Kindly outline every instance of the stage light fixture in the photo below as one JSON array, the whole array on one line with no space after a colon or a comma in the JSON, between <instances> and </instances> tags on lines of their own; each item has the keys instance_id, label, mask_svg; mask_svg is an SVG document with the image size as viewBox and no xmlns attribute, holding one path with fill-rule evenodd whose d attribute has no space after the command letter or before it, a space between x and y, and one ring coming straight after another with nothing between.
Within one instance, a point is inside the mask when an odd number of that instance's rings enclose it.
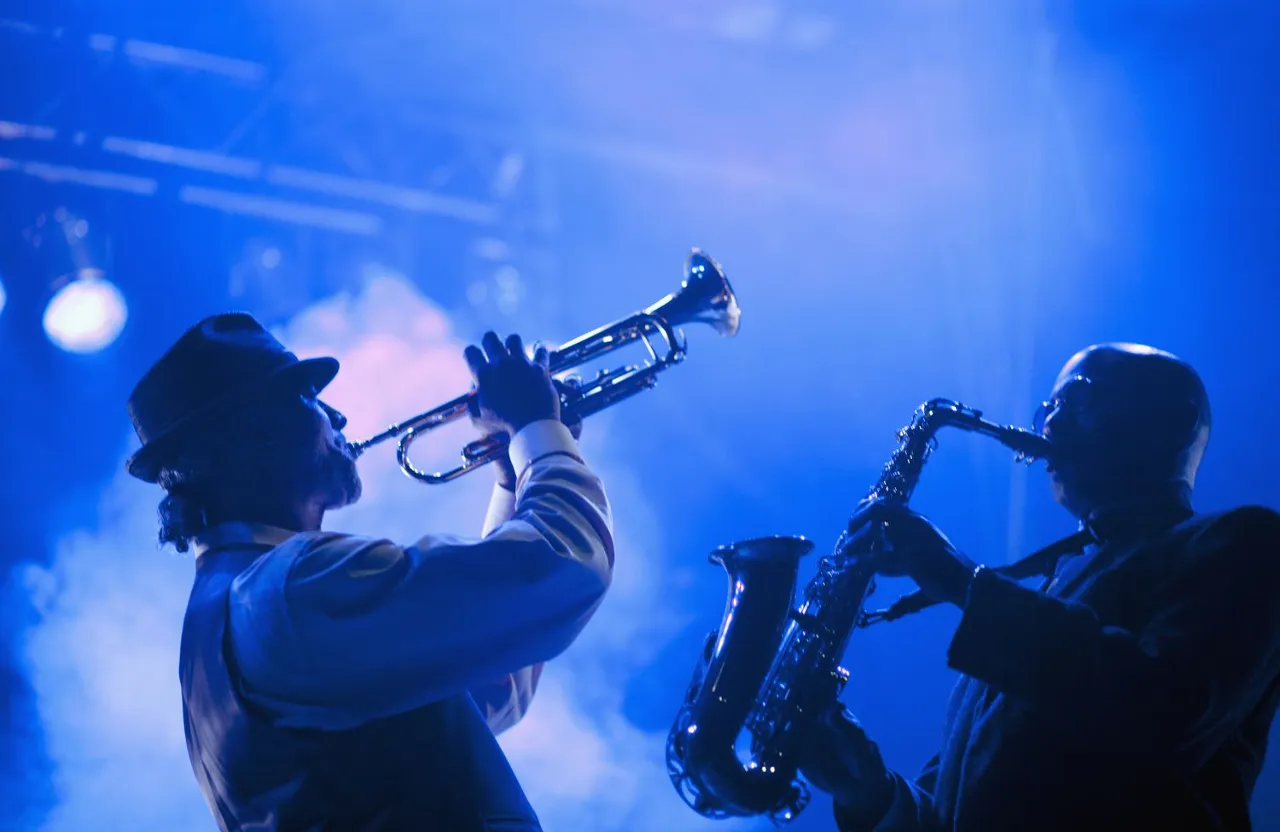
<instances>
[{"instance_id":1,"label":"stage light fixture","mask_svg":"<svg viewBox=\"0 0 1280 832\"><path fill-rule=\"evenodd\" d=\"M57 291L46 308L43 318L44 329L51 342L65 351L81 354L97 352L108 346L118 338L127 320L127 306L119 289L106 278L100 270L85 269Z\"/></svg>"}]
</instances>

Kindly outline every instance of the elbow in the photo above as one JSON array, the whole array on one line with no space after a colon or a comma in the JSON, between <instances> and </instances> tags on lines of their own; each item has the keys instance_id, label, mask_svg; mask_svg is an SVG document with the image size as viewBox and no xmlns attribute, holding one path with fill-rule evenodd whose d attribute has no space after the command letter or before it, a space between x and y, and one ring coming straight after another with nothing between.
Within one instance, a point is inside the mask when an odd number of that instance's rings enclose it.
<instances>
[{"instance_id":1,"label":"elbow","mask_svg":"<svg viewBox=\"0 0 1280 832\"><path fill-rule=\"evenodd\" d=\"M497 713L487 715L487 725L495 736L500 735L514 727L522 721L528 709L529 701L512 702L508 707Z\"/></svg>"},{"instance_id":2,"label":"elbow","mask_svg":"<svg viewBox=\"0 0 1280 832\"><path fill-rule=\"evenodd\" d=\"M1145 748L1137 748L1155 771L1177 779L1189 778L1202 771L1218 748L1223 737L1221 731L1212 726L1211 714L1202 713L1195 717L1187 717L1168 722L1148 733L1149 742Z\"/></svg>"},{"instance_id":3,"label":"elbow","mask_svg":"<svg viewBox=\"0 0 1280 832\"><path fill-rule=\"evenodd\" d=\"M528 711L534 697L543 668L543 664L534 664L520 669L491 684L470 690L471 696L484 713L489 728L495 735L503 733L518 724Z\"/></svg>"},{"instance_id":4,"label":"elbow","mask_svg":"<svg viewBox=\"0 0 1280 832\"><path fill-rule=\"evenodd\" d=\"M593 617L603 601L611 581L610 572L583 568L579 584L564 595L565 602L560 606L556 616L560 624L546 641L544 651L535 659L539 664L558 657L571 647Z\"/></svg>"},{"instance_id":5,"label":"elbow","mask_svg":"<svg viewBox=\"0 0 1280 832\"><path fill-rule=\"evenodd\" d=\"M516 681L515 698L513 705L501 730L505 731L520 723L528 712L535 695L539 678L544 664L540 663L524 669L515 674ZM500 732L495 729L495 734Z\"/></svg>"},{"instance_id":6,"label":"elbow","mask_svg":"<svg viewBox=\"0 0 1280 832\"><path fill-rule=\"evenodd\" d=\"M603 602L611 584L612 576L611 570L591 570L584 578L581 592L573 594L574 600L568 607L567 612L569 619L573 622L571 642L590 620Z\"/></svg>"},{"instance_id":7,"label":"elbow","mask_svg":"<svg viewBox=\"0 0 1280 832\"><path fill-rule=\"evenodd\" d=\"M1113 749L1119 759L1128 759L1135 770L1165 781L1174 780L1179 781L1193 777L1205 767L1212 753L1199 739L1189 737L1184 739L1162 738L1146 743L1142 737L1135 737L1127 741L1124 746Z\"/></svg>"},{"instance_id":8,"label":"elbow","mask_svg":"<svg viewBox=\"0 0 1280 832\"><path fill-rule=\"evenodd\" d=\"M1103 739L1101 744L1120 759L1128 759L1135 770L1165 779L1180 779L1193 776L1205 766L1217 745L1212 741L1213 729L1206 730L1206 715L1197 717L1185 712L1163 711L1148 704L1146 708L1130 708L1123 722L1117 721L1105 726L1099 726Z\"/></svg>"},{"instance_id":9,"label":"elbow","mask_svg":"<svg viewBox=\"0 0 1280 832\"><path fill-rule=\"evenodd\" d=\"M1187 777L1202 769L1212 755L1224 727L1232 722L1231 715L1239 709L1219 686L1195 681L1196 675L1188 668L1169 663L1160 663L1164 673L1146 689L1155 693L1130 702L1129 718L1137 730L1130 740L1134 752L1142 754L1149 764L1165 775Z\"/></svg>"},{"instance_id":10,"label":"elbow","mask_svg":"<svg viewBox=\"0 0 1280 832\"><path fill-rule=\"evenodd\" d=\"M498 736L516 726L523 718L525 713L524 709L516 709L512 708L499 713L487 715L486 722L492 734Z\"/></svg>"},{"instance_id":11,"label":"elbow","mask_svg":"<svg viewBox=\"0 0 1280 832\"><path fill-rule=\"evenodd\" d=\"M581 591L575 594L577 601L575 605L581 615L589 617L601 603L611 587L613 574L613 561L611 545L607 550L608 558L606 562L592 561L587 563L586 573L583 577Z\"/></svg>"}]
</instances>

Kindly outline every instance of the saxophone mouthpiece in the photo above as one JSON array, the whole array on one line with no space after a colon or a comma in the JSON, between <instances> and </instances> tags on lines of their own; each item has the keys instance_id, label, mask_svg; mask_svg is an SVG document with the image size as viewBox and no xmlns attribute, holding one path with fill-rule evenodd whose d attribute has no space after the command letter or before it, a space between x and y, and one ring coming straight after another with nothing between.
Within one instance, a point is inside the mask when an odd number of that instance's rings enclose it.
<instances>
[{"instance_id":1,"label":"saxophone mouthpiece","mask_svg":"<svg viewBox=\"0 0 1280 832\"><path fill-rule=\"evenodd\" d=\"M1015 427L1006 440L1007 444L1015 451L1017 461L1029 464L1041 460L1048 461L1052 454L1053 450L1051 443L1040 434Z\"/></svg>"}]
</instances>

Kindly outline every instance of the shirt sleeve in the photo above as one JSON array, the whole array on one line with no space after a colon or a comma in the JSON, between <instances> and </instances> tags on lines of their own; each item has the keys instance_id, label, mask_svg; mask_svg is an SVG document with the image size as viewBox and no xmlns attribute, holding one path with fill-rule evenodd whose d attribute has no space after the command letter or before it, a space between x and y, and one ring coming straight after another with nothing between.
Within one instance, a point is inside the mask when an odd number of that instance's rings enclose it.
<instances>
[{"instance_id":1,"label":"shirt sleeve","mask_svg":"<svg viewBox=\"0 0 1280 832\"><path fill-rule=\"evenodd\" d=\"M940 759L936 754L926 765L913 782L897 772L893 772L896 788L894 799L887 813L877 822L853 815L842 808L838 803L833 806L837 828L841 832L932 832L941 828L937 821L932 796L936 783Z\"/></svg>"},{"instance_id":2,"label":"shirt sleeve","mask_svg":"<svg viewBox=\"0 0 1280 832\"><path fill-rule=\"evenodd\" d=\"M592 617L610 584L613 564L611 513L603 485L582 460L575 440L559 421L545 421L529 425L512 439L511 454L519 472L512 516L478 541L431 534L406 547L376 539L328 533L297 535L264 560L274 565L233 586L231 638L245 693L285 726L341 730L527 672L536 684L533 668L565 651Z\"/></svg>"},{"instance_id":3,"label":"shirt sleeve","mask_svg":"<svg viewBox=\"0 0 1280 832\"><path fill-rule=\"evenodd\" d=\"M966 607L947 656L952 667L987 683L1050 718L1044 723L1059 727L1066 741L1131 757L1144 768L1176 775L1198 769L1253 709L1280 672L1280 516L1266 508L1250 507L1230 512L1208 523L1180 552L1170 552L1169 577L1152 579L1151 595L1157 612L1139 632L1102 624L1090 607L1032 591L983 570L972 582Z\"/></svg>"},{"instance_id":4,"label":"shirt sleeve","mask_svg":"<svg viewBox=\"0 0 1280 832\"><path fill-rule=\"evenodd\" d=\"M516 495L514 490L510 490L495 484L482 528L481 537L487 537L494 531L513 517L516 507Z\"/></svg>"},{"instance_id":5,"label":"shirt sleeve","mask_svg":"<svg viewBox=\"0 0 1280 832\"><path fill-rule=\"evenodd\" d=\"M527 712L536 691L544 664L538 663L503 676L486 684L470 688L470 693L493 733L500 734L517 724ZM516 501L515 492L495 484L482 529L482 537L487 537L514 516Z\"/></svg>"},{"instance_id":6,"label":"shirt sleeve","mask_svg":"<svg viewBox=\"0 0 1280 832\"><path fill-rule=\"evenodd\" d=\"M518 670L487 684L470 688L470 692L493 734L500 734L517 724L527 712L534 696L545 664L539 663Z\"/></svg>"}]
</instances>

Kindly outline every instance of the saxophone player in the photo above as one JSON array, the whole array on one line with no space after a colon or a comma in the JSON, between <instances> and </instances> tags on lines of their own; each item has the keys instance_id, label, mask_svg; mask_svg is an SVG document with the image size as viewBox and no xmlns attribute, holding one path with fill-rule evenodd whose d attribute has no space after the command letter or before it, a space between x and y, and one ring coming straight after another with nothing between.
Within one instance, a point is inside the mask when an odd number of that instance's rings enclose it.
<instances>
[{"instance_id":1,"label":"saxophone player","mask_svg":"<svg viewBox=\"0 0 1280 832\"><path fill-rule=\"evenodd\" d=\"M947 710L940 750L914 779L887 769L875 743L843 707L830 709L808 748L801 769L811 782L832 794L841 831L898 830L973 832L1084 830L1250 830L1249 803L1280 694L1280 514L1256 505L1208 515L1192 510L1194 480L1210 433L1210 408L1202 381L1188 364L1165 352L1126 343L1088 347L1067 361L1035 425L1052 446L1048 468L1056 501L1079 520L1095 541L1080 554L1061 558L1045 586L1035 591L996 574L956 549L932 523L906 508L867 504L853 522L861 535L880 524L891 552L881 572L912 577L926 595L964 610L946 656L961 674Z\"/></svg>"},{"instance_id":2,"label":"saxophone player","mask_svg":"<svg viewBox=\"0 0 1280 832\"><path fill-rule=\"evenodd\" d=\"M610 582L613 560L610 509L602 485L582 459L573 432L563 424L544 349L529 362L518 335L503 343L492 331L464 353L476 383L477 427L510 435L509 458L501 464L482 540L428 534L410 545L320 530L325 512L354 502L362 491L353 455L340 433L346 418L317 397L339 370L332 357L300 361L248 314L223 314L203 320L179 339L134 388L128 409L143 447L127 463L132 476L162 486L160 541L196 552L194 584L184 621L179 666L185 733L194 774L221 831L243 830L539 830L539 823L494 736L522 717L544 664L569 646L595 611Z\"/></svg>"}]
</instances>

